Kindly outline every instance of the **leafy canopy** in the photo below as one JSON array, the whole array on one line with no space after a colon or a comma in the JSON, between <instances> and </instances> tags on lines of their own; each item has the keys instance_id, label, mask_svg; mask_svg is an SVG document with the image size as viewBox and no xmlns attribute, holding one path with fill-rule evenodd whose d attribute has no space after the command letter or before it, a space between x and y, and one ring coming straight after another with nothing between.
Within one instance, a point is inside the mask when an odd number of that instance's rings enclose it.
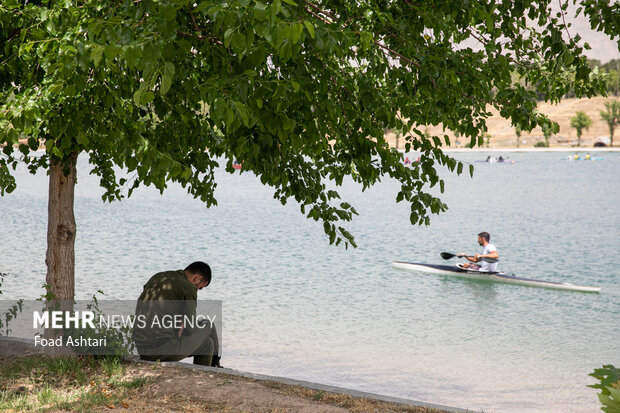
<instances>
[{"instance_id":1,"label":"leafy canopy","mask_svg":"<svg viewBox=\"0 0 620 413\"><path fill-rule=\"evenodd\" d=\"M536 111L536 92L554 102L571 89L579 96L590 96L604 89L603 81L591 73L576 34L564 41L563 11L552 15L548 1L363 1L241 0L217 1L173 0L30 1L4 0L0 6L0 143L6 144L0 164L0 190L10 192L16 187L9 168L24 160L32 170L49 167L50 162L71 162L72 154L89 151L92 171L100 177L106 200L120 199L140 185L153 185L163 192L168 182L178 182L208 206L216 204L214 170L223 158L230 173L233 159L243 160L243 170L255 173L283 204L293 198L309 218L322 221L331 242L354 244L353 238L338 222L349 220L357 212L332 189L349 176L365 189L386 176L402 184L395 200L411 204L411 223L429 223L429 215L448 208L427 189L442 183L435 168L440 165L460 174L465 166L440 151L448 136L424 136L424 127L439 124L469 139L470 145L482 144L489 104L525 131L541 125L557 131L558 126ZM387 128L403 133L407 150L422 151L422 161L412 167L402 165L402 154L388 147L383 135ZM46 146L44 156L32 155L41 142ZM613 31L613 25L596 20L601 29ZM475 41L476 47L467 47L465 41ZM595 4L584 12L596 13ZM115 165L125 170L118 177ZM515 70L520 78L510 78Z\"/></svg>"}]
</instances>

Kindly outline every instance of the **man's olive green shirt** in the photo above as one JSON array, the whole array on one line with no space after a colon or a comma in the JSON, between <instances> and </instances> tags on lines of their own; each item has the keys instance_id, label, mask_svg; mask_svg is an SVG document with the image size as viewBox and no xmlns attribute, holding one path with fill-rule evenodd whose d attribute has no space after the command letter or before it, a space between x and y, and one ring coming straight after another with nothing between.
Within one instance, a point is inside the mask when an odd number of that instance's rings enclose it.
<instances>
[{"instance_id":1,"label":"man's olive green shirt","mask_svg":"<svg viewBox=\"0 0 620 413\"><path fill-rule=\"evenodd\" d=\"M179 330L163 322L172 321L172 317L195 317L197 301L197 288L188 280L184 270L161 272L153 275L145 285L136 305L136 316L138 321L134 330L134 337L136 344L153 345L164 340L176 337ZM143 320L145 326L141 325Z\"/></svg>"}]
</instances>

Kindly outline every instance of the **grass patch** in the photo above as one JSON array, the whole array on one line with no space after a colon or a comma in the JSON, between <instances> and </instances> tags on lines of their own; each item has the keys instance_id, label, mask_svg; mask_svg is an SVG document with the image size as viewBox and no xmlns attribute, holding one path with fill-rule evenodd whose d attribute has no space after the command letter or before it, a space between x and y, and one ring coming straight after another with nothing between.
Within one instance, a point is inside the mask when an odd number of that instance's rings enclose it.
<instances>
[{"instance_id":1,"label":"grass patch","mask_svg":"<svg viewBox=\"0 0 620 413\"><path fill-rule=\"evenodd\" d=\"M89 411L104 406L124 406L129 393L146 385L150 380L146 377L135 377L126 374L125 362L114 358L95 359L91 357L56 357L34 356L15 359L0 359L0 411L17 411L62 410Z\"/></svg>"},{"instance_id":2,"label":"grass patch","mask_svg":"<svg viewBox=\"0 0 620 413\"><path fill-rule=\"evenodd\" d=\"M26 396L24 395L12 394L8 394L5 392L0 393L0 411L12 410L17 411L31 410L31 409Z\"/></svg>"},{"instance_id":3,"label":"grass patch","mask_svg":"<svg viewBox=\"0 0 620 413\"><path fill-rule=\"evenodd\" d=\"M49 405L58 402L59 396L52 387L45 387L36 394L37 401L41 405Z\"/></svg>"},{"instance_id":4,"label":"grass patch","mask_svg":"<svg viewBox=\"0 0 620 413\"><path fill-rule=\"evenodd\" d=\"M133 389L142 387L148 383L149 379L145 377L139 377L129 381L125 381L120 383L119 386L128 389Z\"/></svg>"},{"instance_id":5,"label":"grass patch","mask_svg":"<svg viewBox=\"0 0 620 413\"><path fill-rule=\"evenodd\" d=\"M312 396L312 399L318 401L320 401L324 399L325 395L323 391L319 390L320 391L316 391Z\"/></svg>"},{"instance_id":6,"label":"grass patch","mask_svg":"<svg viewBox=\"0 0 620 413\"><path fill-rule=\"evenodd\" d=\"M99 359L99 363L106 375L109 377L122 374L124 371L124 366L118 358L105 358L100 360Z\"/></svg>"}]
</instances>

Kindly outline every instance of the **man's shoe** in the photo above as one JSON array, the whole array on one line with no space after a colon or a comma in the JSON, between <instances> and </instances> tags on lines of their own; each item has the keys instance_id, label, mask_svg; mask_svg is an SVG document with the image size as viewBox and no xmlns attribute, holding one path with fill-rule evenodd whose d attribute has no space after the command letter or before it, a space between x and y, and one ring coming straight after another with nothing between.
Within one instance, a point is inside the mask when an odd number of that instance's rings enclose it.
<instances>
[{"instance_id":1,"label":"man's shoe","mask_svg":"<svg viewBox=\"0 0 620 413\"><path fill-rule=\"evenodd\" d=\"M221 357L222 356L213 356L212 362L211 365L213 367L219 368L223 368L220 363Z\"/></svg>"}]
</instances>

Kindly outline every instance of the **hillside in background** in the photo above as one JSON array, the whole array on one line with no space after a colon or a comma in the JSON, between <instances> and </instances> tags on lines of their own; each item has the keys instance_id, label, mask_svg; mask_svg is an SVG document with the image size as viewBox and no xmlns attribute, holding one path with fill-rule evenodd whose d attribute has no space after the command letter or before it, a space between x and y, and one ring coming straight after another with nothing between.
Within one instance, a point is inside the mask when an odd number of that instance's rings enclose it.
<instances>
[{"instance_id":1,"label":"hillside in background","mask_svg":"<svg viewBox=\"0 0 620 413\"><path fill-rule=\"evenodd\" d=\"M581 99L566 99L556 105L540 102L537 109L559 124L560 130L558 134L550 137L549 142L552 147L565 147L569 148L577 145L577 137L576 130L570 127L570 119L579 111L585 112L592 120L592 125L589 129L583 131L581 146L586 147L592 147L596 137L609 137L609 129L606 122L600 117L600 111L604 109L604 102L619 98L594 97ZM496 148L516 147L517 143L515 130L508 120L501 118L497 110L491 109L492 117L487 120L488 132L490 136L488 148ZM541 129L537 127L530 133L522 132L521 137L520 147L533 147L536 142L545 140ZM457 142L452 131L445 132L449 137L453 147L465 147L469 142L462 137ZM429 134L440 136L444 134L441 126L428 127ZM386 137L391 146L397 146L394 132L387 132ZM614 146L620 146L620 128L616 128L614 136ZM401 136L398 140L398 148L403 150L405 143Z\"/></svg>"}]
</instances>

